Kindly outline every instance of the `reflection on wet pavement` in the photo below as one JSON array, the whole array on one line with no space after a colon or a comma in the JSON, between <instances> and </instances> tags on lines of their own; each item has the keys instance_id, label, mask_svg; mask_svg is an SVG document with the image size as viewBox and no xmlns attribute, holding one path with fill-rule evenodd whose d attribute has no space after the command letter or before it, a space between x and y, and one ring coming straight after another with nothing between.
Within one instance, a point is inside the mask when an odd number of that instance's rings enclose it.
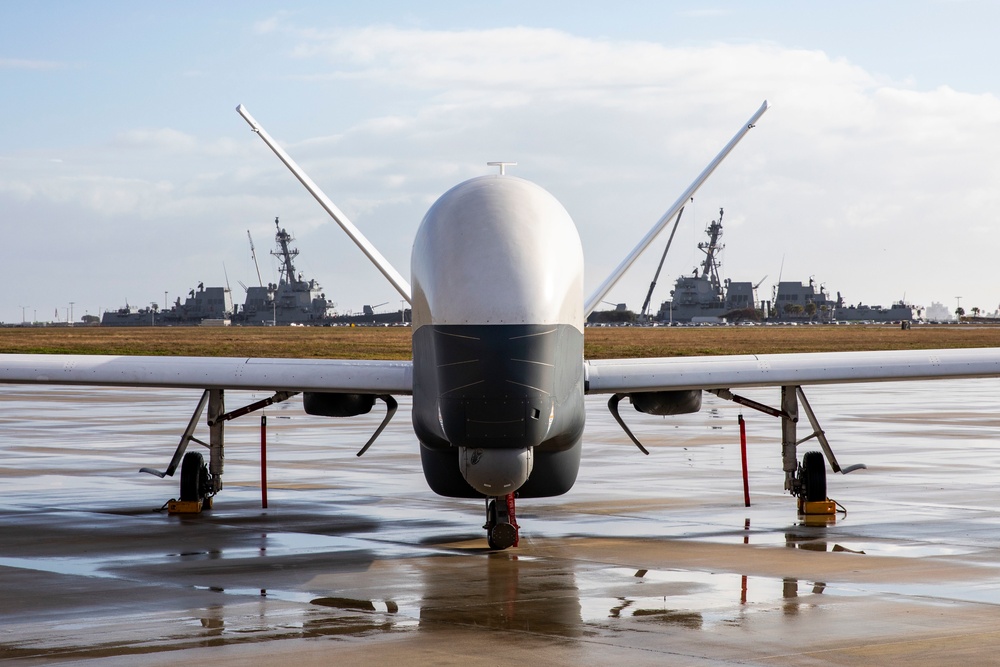
<instances>
[{"instance_id":1,"label":"reflection on wet pavement","mask_svg":"<svg viewBox=\"0 0 1000 667\"><path fill-rule=\"evenodd\" d=\"M426 490L408 417L409 401L400 401L401 416L362 459L353 456L380 420L378 415L335 421L303 416L295 400L269 409L269 508L260 507L257 419L248 416L227 427L226 487L213 510L196 517L170 516L158 509L176 493L175 482L135 473L141 466L163 467L197 398L192 392L0 387L0 466L5 490L0 499L0 659L116 659L158 664L177 661L177 651L254 646L254 651L296 651L308 662L316 640L343 659L408 654L407 664L441 662L444 655L488 661L502 645L506 658L539 656L547 663L798 664L811 659L828 664L870 664L871 655L903 657L911 664L940 664L942 655L993 655L1000 641L993 629L1000 599L1000 515L991 507L1000 459L995 443L1000 424L990 401L990 384L945 383L811 389L810 399L842 463L865 462L870 470L830 479L830 493L849 509L835 520L812 526L795 515L794 500L782 494L777 425L765 417L747 414L752 508L743 508L736 407L706 396L706 409L697 415L661 418L630 414L629 421L652 455L636 453L597 399L590 399L583 469L575 489L564 497L520 502L521 548L490 553L481 534L482 503L438 498ZM228 398L234 406L260 397L248 394Z\"/></svg>"}]
</instances>

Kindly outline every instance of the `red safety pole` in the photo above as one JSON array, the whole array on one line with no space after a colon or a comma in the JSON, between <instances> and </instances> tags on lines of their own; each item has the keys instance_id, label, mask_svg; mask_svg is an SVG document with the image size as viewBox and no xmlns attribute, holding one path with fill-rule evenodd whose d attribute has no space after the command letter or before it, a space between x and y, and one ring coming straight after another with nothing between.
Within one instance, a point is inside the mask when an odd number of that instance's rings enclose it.
<instances>
[{"instance_id":1,"label":"red safety pole","mask_svg":"<svg viewBox=\"0 0 1000 667\"><path fill-rule=\"evenodd\" d=\"M262 508L265 509L268 507L267 498L267 484L266 461L266 415L261 414L261 421L260 434L261 482Z\"/></svg>"},{"instance_id":2,"label":"red safety pole","mask_svg":"<svg viewBox=\"0 0 1000 667\"><path fill-rule=\"evenodd\" d=\"M750 499L748 475L746 435L745 421L741 413L738 417L740 430L742 467L745 507L751 507Z\"/></svg>"}]
</instances>

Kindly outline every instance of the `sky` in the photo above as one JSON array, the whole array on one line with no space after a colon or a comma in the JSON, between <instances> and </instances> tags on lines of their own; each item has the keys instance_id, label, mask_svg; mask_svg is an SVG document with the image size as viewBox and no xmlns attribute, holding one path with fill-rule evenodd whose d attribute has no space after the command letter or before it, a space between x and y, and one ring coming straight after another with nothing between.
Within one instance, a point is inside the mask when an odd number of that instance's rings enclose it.
<instances>
[{"instance_id":1,"label":"sky","mask_svg":"<svg viewBox=\"0 0 1000 667\"><path fill-rule=\"evenodd\" d=\"M247 233L253 238L264 282L277 281L274 218L296 236L298 270L319 281L340 312L360 311L364 303L398 309L399 296L234 111L242 103L405 277L413 236L426 210L445 190L466 179L495 171L486 161L517 161L508 173L536 182L562 202L576 223L584 246L588 297L766 98L772 107L687 206L652 300L667 300L674 280L699 265L705 228L724 209L722 277L761 284L762 299L778 281L815 281L850 304L933 303L993 313L1000 303L994 263L1000 249L1000 159L999 3L983 0L799 2L586 2L280 2L66 2L9 0L0 4L0 211L2 218L0 322L67 320L125 306L171 303L198 285L230 285L237 303L257 278ZM667 238L664 233L606 298L639 310Z\"/></svg>"}]
</instances>

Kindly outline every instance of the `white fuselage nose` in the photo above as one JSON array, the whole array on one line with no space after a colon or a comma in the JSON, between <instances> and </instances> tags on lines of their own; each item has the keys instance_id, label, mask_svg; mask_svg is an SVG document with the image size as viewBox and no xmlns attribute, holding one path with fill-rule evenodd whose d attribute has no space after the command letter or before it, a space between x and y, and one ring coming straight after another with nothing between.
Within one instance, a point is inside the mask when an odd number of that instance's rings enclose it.
<instances>
[{"instance_id":1,"label":"white fuselage nose","mask_svg":"<svg viewBox=\"0 0 1000 667\"><path fill-rule=\"evenodd\" d=\"M565 208L546 190L519 177L484 176L461 183L442 195L426 214L416 236L411 259L414 328L426 325L511 324L564 324L583 329L583 254L578 232Z\"/></svg>"}]
</instances>

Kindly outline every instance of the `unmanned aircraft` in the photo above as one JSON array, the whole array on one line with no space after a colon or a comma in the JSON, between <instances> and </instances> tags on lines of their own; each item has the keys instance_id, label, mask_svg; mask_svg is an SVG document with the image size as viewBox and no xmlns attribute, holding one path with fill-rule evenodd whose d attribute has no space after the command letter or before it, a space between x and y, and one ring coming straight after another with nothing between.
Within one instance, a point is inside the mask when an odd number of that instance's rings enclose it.
<instances>
[{"instance_id":1,"label":"unmanned aircraft","mask_svg":"<svg viewBox=\"0 0 1000 667\"><path fill-rule=\"evenodd\" d=\"M307 414L346 418L369 413L377 402L385 404L386 416L359 456L374 442L397 410L396 396L412 395L412 421L428 486L440 496L485 499L487 542L495 550L514 546L519 538L513 500L562 495L573 487L582 460L586 394L608 394L608 407L636 445L643 447L619 414L618 404L626 398L640 412L659 416L698 412L704 391L780 418L785 489L802 500L816 502L826 499L825 462L836 472L843 472L804 393L804 386L817 384L1000 376L1000 348L981 349L758 355L588 361L584 357L584 321L615 284L768 109L766 100L603 283L590 296L584 293L582 245L575 224L566 209L540 185L502 172L462 181L440 196L425 215L413 241L410 280L404 279L241 105L236 110L411 305L413 361L353 361L343 360L46 355L0 355L0 383L16 383L170 387L202 390L202 395L166 471L145 470L166 477L181 468L181 500L201 501L223 491L225 421L301 393ZM270 390L271 398L226 412L225 390ZM733 392L744 387L778 387L778 406L763 405ZM798 445L815 438L822 450L798 459ZM193 436L207 406L208 443ZM208 448L208 465L199 451L185 451L192 440ZM800 412L807 417L810 432L799 438Z\"/></svg>"}]
</instances>

